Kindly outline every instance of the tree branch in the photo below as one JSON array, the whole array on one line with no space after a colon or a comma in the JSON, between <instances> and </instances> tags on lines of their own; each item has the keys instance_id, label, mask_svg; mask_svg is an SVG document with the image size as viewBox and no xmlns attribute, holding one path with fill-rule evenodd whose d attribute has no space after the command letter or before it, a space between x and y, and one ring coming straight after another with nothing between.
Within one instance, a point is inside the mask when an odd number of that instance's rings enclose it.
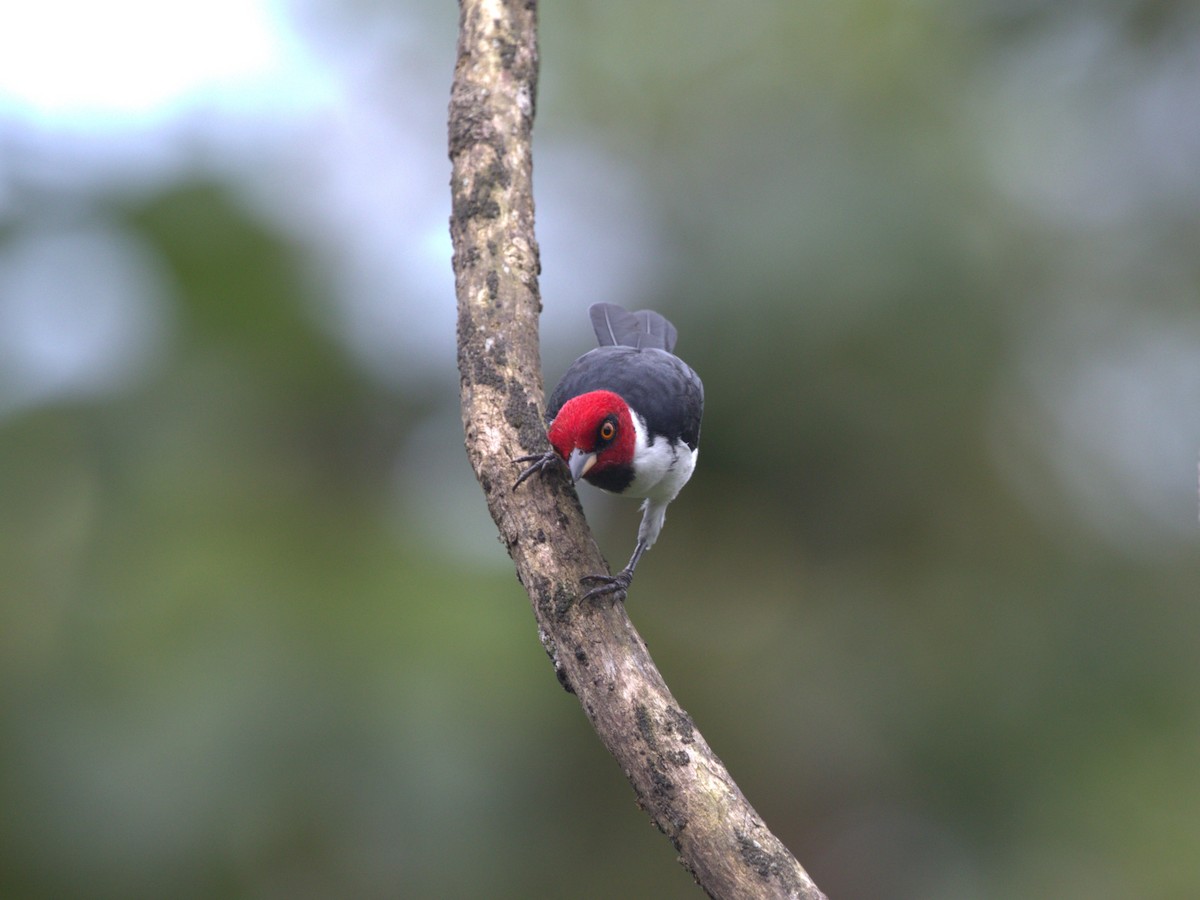
<instances>
[{"instance_id":1,"label":"tree branch","mask_svg":"<svg viewBox=\"0 0 1200 900\"><path fill-rule=\"evenodd\" d=\"M633 785L639 804L673 843L685 868L713 898L824 898L802 867L764 824L667 687L621 604L580 602L582 575L608 570L588 528L571 483L558 472L529 481L514 495L515 456L548 449L542 419L542 386L538 334L538 252L534 234L531 141L538 65L535 0L461 0L458 52L450 105L449 146L453 166L451 227L458 306L458 359L466 449L494 519L532 602L541 640L565 689L576 694L596 732Z\"/></svg>"}]
</instances>

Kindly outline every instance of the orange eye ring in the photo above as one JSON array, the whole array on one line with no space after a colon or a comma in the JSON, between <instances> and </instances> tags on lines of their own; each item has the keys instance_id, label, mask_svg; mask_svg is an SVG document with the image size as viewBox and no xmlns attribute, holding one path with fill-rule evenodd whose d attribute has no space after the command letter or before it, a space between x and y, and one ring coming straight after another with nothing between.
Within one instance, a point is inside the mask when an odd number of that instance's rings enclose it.
<instances>
[{"instance_id":1,"label":"orange eye ring","mask_svg":"<svg viewBox=\"0 0 1200 900\"><path fill-rule=\"evenodd\" d=\"M609 421L605 421L600 428L599 435L602 440L607 441L612 440L616 433L616 428L613 422Z\"/></svg>"}]
</instances>

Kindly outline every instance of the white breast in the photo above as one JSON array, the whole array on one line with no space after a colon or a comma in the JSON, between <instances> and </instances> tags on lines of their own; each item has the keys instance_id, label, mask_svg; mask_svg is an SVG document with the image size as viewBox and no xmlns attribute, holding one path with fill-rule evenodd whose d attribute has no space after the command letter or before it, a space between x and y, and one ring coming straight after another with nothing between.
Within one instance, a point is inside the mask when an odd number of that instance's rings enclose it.
<instances>
[{"instance_id":1,"label":"white breast","mask_svg":"<svg viewBox=\"0 0 1200 900\"><path fill-rule=\"evenodd\" d=\"M693 474L699 450L691 450L686 444L679 442L672 446L664 436L657 435L652 442L647 439L648 432L639 415L634 413L632 417L636 433L634 460L635 477L631 485L623 492L623 496L638 498L648 498L652 503L665 505L675 498Z\"/></svg>"}]
</instances>

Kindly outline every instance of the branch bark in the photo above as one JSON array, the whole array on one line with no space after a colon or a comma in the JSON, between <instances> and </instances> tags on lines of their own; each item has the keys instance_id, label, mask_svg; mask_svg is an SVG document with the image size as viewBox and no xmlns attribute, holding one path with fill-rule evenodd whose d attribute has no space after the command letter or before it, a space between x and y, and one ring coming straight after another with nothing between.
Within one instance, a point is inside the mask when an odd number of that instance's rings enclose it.
<instances>
[{"instance_id":1,"label":"branch bark","mask_svg":"<svg viewBox=\"0 0 1200 900\"><path fill-rule=\"evenodd\" d=\"M449 117L449 150L453 166L451 230L458 305L457 331L462 413L467 452L500 533L531 600L541 639L563 687L577 696L596 733L630 780L640 805L678 850L680 862L713 898L824 898L791 853L766 827L668 688L621 604L580 602L582 575L607 570L568 479L557 474L530 480L514 495L515 456L548 450L542 419L543 388L539 354L539 258L534 232L531 142L537 75L536 0L460 0L460 30Z\"/></svg>"}]
</instances>

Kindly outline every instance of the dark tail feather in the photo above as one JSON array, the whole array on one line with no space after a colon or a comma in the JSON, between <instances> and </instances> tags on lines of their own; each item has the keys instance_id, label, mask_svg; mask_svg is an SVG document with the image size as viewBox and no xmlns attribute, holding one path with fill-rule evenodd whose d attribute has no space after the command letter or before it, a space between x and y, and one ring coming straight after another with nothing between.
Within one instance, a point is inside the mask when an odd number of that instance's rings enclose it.
<instances>
[{"instance_id":1,"label":"dark tail feather","mask_svg":"<svg viewBox=\"0 0 1200 900\"><path fill-rule=\"evenodd\" d=\"M646 310L631 313L618 305L605 303L591 305L589 312L595 333L600 346L627 346L637 348L656 348L672 352L677 339L677 331L671 323L657 312Z\"/></svg>"}]
</instances>

